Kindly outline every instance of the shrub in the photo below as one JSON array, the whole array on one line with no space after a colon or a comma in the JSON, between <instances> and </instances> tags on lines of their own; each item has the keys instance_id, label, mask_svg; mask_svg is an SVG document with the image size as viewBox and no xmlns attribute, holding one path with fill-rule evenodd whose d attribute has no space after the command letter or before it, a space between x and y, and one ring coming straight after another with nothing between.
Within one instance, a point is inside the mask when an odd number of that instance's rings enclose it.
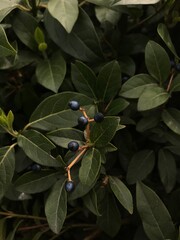
<instances>
[{"instance_id":1,"label":"shrub","mask_svg":"<svg viewBox=\"0 0 180 240\"><path fill-rule=\"evenodd\" d=\"M180 122L179 93L180 89L179 36L179 6L178 1L167 0L145 5L122 5L121 0L88 0L84 1L72 0L1 0L0 7L0 82L1 88L0 97L1 101L0 118L1 145L0 150L0 180L1 186L0 235L2 240L18 240L89 239L177 240L180 217L179 201L180 193L179 183Z\"/></svg>"}]
</instances>

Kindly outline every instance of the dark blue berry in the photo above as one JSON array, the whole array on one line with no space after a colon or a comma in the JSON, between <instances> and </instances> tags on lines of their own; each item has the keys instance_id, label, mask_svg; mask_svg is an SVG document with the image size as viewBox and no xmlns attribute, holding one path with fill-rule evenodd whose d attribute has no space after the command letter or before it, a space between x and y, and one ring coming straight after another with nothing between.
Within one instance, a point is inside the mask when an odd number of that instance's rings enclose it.
<instances>
[{"instance_id":1,"label":"dark blue berry","mask_svg":"<svg viewBox=\"0 0 180 240\"><path fill-rule=\"evenodd\" d=\"M174 60L172 60L174 59L170 60L170 64L173 69L176 65Z\"/></svg>"},{"instance_id":2,"label":"dark blue berry","mask_svg":"<svg viewBox=\"0 0 180 240\"><path fill-rule=\"evenodd\" d=\"M68 143L68 149L74 152L78 150L79 146L78 142L74 141L72 141Z\"/></svg>"},{"instance_id":3,"label":"dark blue berry","mask_svg":"<svg viewBox=\"0 0 180 240\"><path fill-rule=\"evenodd\" d=\"M79 110L80 106L78 102L73 100L71 101L70 101L68 105L71 109L75 111Z\"/></svg>"},{"instance_id":4,"label":"dark blue berry","mask_svg":"<svg viewBox=\"0 0 180 240\"><path fill-rule=\"evenodd\" d=\"M180 72L180 63L176 64L176 68L175 66L176 70L176 71Z\"/></svg>"},{"instance_id":5,"label":"dark blue berry","mask_svg":"<svg viewBox=\"0 0 180 240\"><path fill-rule=\"evenodd\" d=\"M72 192L74 190L75 186L73 181L67 181L65 184L65 190L68 192Z\"/></svg>"},{"instance_id":6,"label":"dark blue berry","mask_svg":"<svg viewBox=\"0 0 180 240\"><path fill-rule=\"evenodd\" d=\"M41 170L41 166L38 164L34 164L31 166L31 170L34 171L40 171Z\"/></svg>"},{"instance_id":7,"label":"dark blue berry","mask_svg":"<svg viewBox=\"0 0 180 240\"><path fill-rule=\"evenodd\" d=\"M102 122L104 119L104 115L102 113L98 112L99 113L96 113L94 117L94 121L98 123Z\"/></svg>"},{"instance_id":8,"label":"dark blue berry","mask_svg":"<svg viewBox=\"0 0 180 240\"><path fill-rule=\"evenodd\" d=\"M88 119L83 116L80 116L78 119L78 124L82 126L86 126L88 123Z\"/></svg>"}]
</instances>

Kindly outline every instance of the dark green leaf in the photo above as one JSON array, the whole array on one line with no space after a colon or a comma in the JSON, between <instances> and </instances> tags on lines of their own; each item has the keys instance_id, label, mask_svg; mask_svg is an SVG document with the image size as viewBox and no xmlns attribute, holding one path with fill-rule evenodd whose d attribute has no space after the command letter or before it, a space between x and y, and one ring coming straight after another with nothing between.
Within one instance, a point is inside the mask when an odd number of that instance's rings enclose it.
<instances>
[{"instance_id":1,"label":"dark green leaf","mask_svg":"<svg viewBox=\"0 0 180 240\"><path fill-rule=\"evenodd\" d=\"M78 7L78 1L76 0L67 0L69 1L63 0L54 0L52 1L48 1L48 9L52 16L58 20L66 30L69 34L70 33L78 17L79 10ZM61 9L61 11L58 10Z\"/></svg>"},{"instance_id":2,"label":"dark green leaf","mask_svg":"<svg viewBox=\"0 0 180 240\"><path fill-rule=\"evenodd\" d=\"M96 85L97 79L93 71L86 65L82 62L78 61L76 61L76 63L72 65L71 75L72 81L74 85L79 92L84 94L95 99L96 99L96 95L95 90L96 92Z\"/></svg>"},{"instance_id":3,"label":"dark green leaf","mask_svg":"<svg viewBox=\"0 0 180 240\"><path fill-rule=\"evenodd\" d=\"M120 59L119 63L121 68L122 73L124 73L130 76L133 76L135 73L136 68L135 63L132 59L132 58L125 56L121 59Z\"/></svg>"},{"instance_id":4,"label":"dark green leaf","mask_svg":"<svg viewBox=\"0 0 180 240\"><path fill-rule=\"evenodd\" d=\"M83 202L86 207L94 214L97 216L101 216L101 215L98 208L97 195L94 189L93 188L90 192L83 197Z\"/></svg>"},{"instance_id":5,"label":"dark green leaf","mask_svg":"<svg viewBox=\"0 0 180 240\"><path fill-rule=\"evenodd\" d=\"M84 137L84 133L81 131L77 129L71 128L61 128L48 133L47 136L48 138L52 140L55 144L64 148L67 148L69 142L73 140L74 140L80 144L78 145L83 145L84 141L85 141Z\"/></svg>"},{"instance_id":6,"label":"dark green leaf","mask_svg":"<svg viewBox=\"0 0 180 240\"><path fill-rule=\"evenodd\" d=\"M113 237L117 234L120 229L121 225L121 217L120 213L113 195L109 194L108 194L106 195L105 195L104 199L101 203L99 207L101 214L101 216L97 217L97 225L106 233L110 236Z\"/></svg>"},{"instance_id":7,"label":"dark green leaf","mask_svg":"<svg viewBox=\"0 0 180 240\"><path fill-rule=\"evenodd\" d=\"M109 180L110 186L113 192L118 200L122 205L124 208L128 210L131 215L133 212L133 201L132 196L129 190L123 182L118 178L113 176L109 176Z\"/></svg>"},{"instance_id":8,"label":"dark green leaf","mask_svg":"<svg viewBox=\"0 0 180 240\"><path fill-rule=\"evenodd\" d=\"M18 221L15 225L14 227L13 225L13 230L9 233L6 239L7 240L14 240L15 239L15 235L17 230L19 226L23 221L24 220L22 220Z\"/></svg>"},{"instance_id":9,"label":"dark green leaf","mask_svg":"<svg viewBox=\"0 0 180 240\"><path fill-rule=\"evenodd\" d=\"M162 119L165 124L175 133L179 135L180 135L180 111L178 109L172 108L167 108L169 109L165 109L162 114Z\"/></svg>"},{"instance_id":10,"label":"dark green leaf","mask_svg":"<svg viewBox=\"0 0 180 240\"><path fill-rule=\"evenodd\" d=\"M170 96L168 92L164 89L158 86L147 86L144 90L140 96L139 100L138 101L138 107L137 105L138 111L144 111L152 109L162 105L162 104L166 103Z\"/></svg>"},{"instance_id":11,"label":"dark green leaf","mask_svg":"<svg viewBox=\"0 0 180 240\"><path fill-rule=\"evenodd\" d=\"M42 61L37 65L36 72L37 79L40 84L46 88L51 90L56 93L58 92L58 90L62 83L64 79L66 72L66 63L60 52L55 52L51 58L52 59L46 59Z\"/></svg>"},{"instance_id":12,"label":"dark green leaf","mask_svg":"<svg viewBox=\"0 0 180 240\"><path fill-rule=\"evenodd\" d=\"M167 53L166 52L160 45L153 41L149 41L147 45L146 44L145 55L145 60L148 71L160 84L164 83L167 79L170 73L170 60Z\"/></svg>"},{"instance_id":13,"label":"dark green leaf","mask_svg":"<svg viewBox=\"0 0 180 240\"><path fill-rule=\"evenodd\" d=\"M94 148L90 148L85 154L82 159L81 162L81 166L79 172L79 178L83 185L91 186L95 181L97 177L100 170L101 164L101 156L98 150Z\"/></svg>"},{"instance_id":14,"label":"dark green leaf","mask_svg":"<svg viewBox=\"0 0 180 240\"><path fill-rule=\"evenodd\" d=\"M113 100L108 107L107 112L106 114L109 115L116 115L123 111L125 109L126 109L129 104L129 102L122 98L118 98L114 100Z\"/></svg>"},{"instance_id":15,"label":"dark green leaf","mask_svg":"<svg viewBox=\"0 0 180 240\"><path fill-rule=\"evenodd\" d=\"M67 193L64 187L64 186L66 179L62 178L56 182L47 198L45 205L45 212L49 226L54 233L58 234L61 230L67 214Z\"/></svg>"},{"instance_id":16,"label":"dark green leaf","mask_svg":"<svg viewBox=\"0 0 180 240\"><path fill-rule=\"evenodd\" d=\"M43 101L40 104L35 110L33 113L30 118L30 123L27 125L29 126L45 130L47 130L51 131L60 128L72 127L77 125L77 118L82 114L78 111L73 111L69 109L68 104L70 100L75 100L79 102L81 106L83 106L93 104L93 100L82 94L77 93L73 92L64 92L48 97Z\"/></svg>"},{"instance_id":17,"label":"dark green leaf","mask_svg":"<svg viewBox=\"0 0 180 240\"><path fill-rule=\"evenodd\" d=\"M34 38L34 33L38 25L38 23L34 17L28 13L27 13L23 11L19 11L13 17L13 29L20 40L27 46L31 49L33 50L37 50L37 48L38 44L36 42Z\"/></svg>"},{"instance_id":18,"label":"dark green leaf","mask_svg":"<svg viewBox=\"0 0 180 240\"><path fill-rule=\"evenodd\" d=\"M118 92L120 88L121 84L121 70L118 62L117 61L113 61L108 63L104 66L103 66L99 73L97 81L97 86L96 86L98 98L101 100L108 101L112 99Z\"/></svg>"},{"instance_id":19,"label":"dark green leaf","mask_svg":"<svg viewBox=\"0 0 180 240\"><path fill-rule=\"evenodd\" d=\"M6 218L2 218L1 220L0 218L0 239L2 240L6 240Z\"/></svg>"},{"instance_id":20,"label":"dark green leaf","mask_svg":"<svg viewBox=\"0 0 180 240\"><path fill-rule=\"evenodd\" d=\"M128 98L139 98L146 86L157 86L157 85L154 81L154 80L150 75L144 74L139 74L132 77L123 84L119 95Z\"/></svg>"},{"instance_id":21,"label":"dark green leaf","mask_svg":"<svg viewBox=\"0 0 180 240\"><path fill-rule=\"evenodd\" d=\"M51 154L51 150L55 148L55 145L47 138L42 134L41 133L34 130L28 130L19 135L17 139L18 141L18 145L23 149L27 156L33 160L34 161L42 165L56 167L60 167L61 165L61 161L54 158Z\"/></svg>"},{"instance_id":22,"label":"dark green leaf","mask_svg":"<svg viewBox=\"0 0 180 240\"><path fill-rule=\"evenodd\" d=\"M1 0L0 5L0 22L14 9L18 7L17 1L13 1Z\"/></svg>"},{"instance_id":23,"label":"dark green leaf","mask_svg":"<svg viewBox=\"0 0 180 240\"><path fill-rule=\"evenodd\" d=\"M91 129L90 140L93 145L97 147L102 147L106 145L111 141L117 130L119 123L120 119L117 117L106 117L102 123L95 123L92 127Z\"/></svg>"},{"instance_id":24,"label":"dark green leaf","mask_svg":"<svg viewBox=\"0 0 180 240\"><path fill-rule=\"evenodd\" d=\"M171 85L170 90L170 92L179 92L180 90L180 74L177 74L174 78Z\"/></svg>"},{"instance_id":25,"label":"dark green leaf","mask_svg":"<svg viewBox=\"0 0 180 240\"><path fill-rule=\"evenodd\" d=\"M137 182L137 190L136 194L137 194L136 198L137 202L137 208L141 218L145 232L149 239L156 240L163 240L168 239L175 240L176 238L176 231L174 226L170 215L164 204L161 200L156 194L155 192L145 185L143 183L139 182L138 184Z\"/></svg>"},{"instance_id":26,"label":"dark green leaf","mask_svg":"<svg viewBox=\"0 0 180 240\"><path fill-rule=\"evenodd\" d=\"M153 151L151 150L142 150L138 152L132 157L132 158L128 167L127 176L127 181L129 184L133 184L137 182L138 180L142 180L146 178L148 174L150 174L154 167L155 163L155 155Z\"/></svg>"},{"instance_id":27,"label":"dark green leaf","mask_svg":"<svg viewBox=\"0 0 180 240\"><path fill-rule=\"evenodd\" d=\"M88 15L81 9L77 20L71 32L72 33L67 33L66 31L57 20L52 17L51 16L48 12L46 12L44 22L45 20L45 26L47 30L49 35L56 44L64 51L77 59L89 62L98 61L102 59L102 53L98 38L93 25Z\"/></svg>"},{"instance_id":28,"label":"dark green leaf","mask_svg":"<svg viewBox=\"0 0 180 240\"><path fill-rule=\"evenodd\" d=\"M153 128L157 126L160 121L160 116L157 114L152 114L152 115L145 117L139 120L141 121L137 122L136 129L137 131L142 132L146 131Z\"/></svg>"},{"instance_id":29,"label":"dark green leaf","mask_svg":"<svg viewBox=\"0 0 180 240\"><path fill-rule=\"evenodd\" d=\"M176 168L176 162L173 155L168 150L164 149L160 149L158 156L158 166L160 178L162 182L167 193L171 192L176 182L176 177L177 173Z\"/></svg>"},{"instance_id":30,"label":"dark green leaf","mask_svg":"<svg viewBox=\"0 0 180 240\"><path fill-rule=\"evenodd\" d=\"M176 58L180 59L177 54L173 44L171 40L171 38L169 34L168 30L165 24L161 23L159 23L158 26L157 31L159 35L162 39L164 42L168 47L174 55Z\"/></svg>"},{"instance_id":31,"label":"dark green leaf","mask_svg":"<svg viewBox=\"0 0 180 240\"><path fill-rule=\"evenodd\" d=\"M39 172L28 172L19 177L15 182L15 187L18 191L31 194L36 193L42 192L50 188L57 180L57 179L61 173L59 172L55 172L51 170L42 170Z\"/></svg>"}]
</instances>

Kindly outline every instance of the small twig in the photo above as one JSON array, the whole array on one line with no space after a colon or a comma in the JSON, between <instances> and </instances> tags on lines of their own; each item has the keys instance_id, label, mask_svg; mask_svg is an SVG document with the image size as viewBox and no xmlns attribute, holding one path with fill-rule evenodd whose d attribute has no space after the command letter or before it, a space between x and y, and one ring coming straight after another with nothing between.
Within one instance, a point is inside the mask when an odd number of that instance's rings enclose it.
<instances>
[{"instance_id":1,"label":"small twig","mask_svg":"<svg viewBox=\"0 0 180 240\"><path fill-rule=\"evenodd\" d=\"M168 85L166 90L168 91L166 92L169 92L171 87L172 83L174 77L175 71L172 71L172 72Z\"/></svg>"},{"instance_id":2,"label":"small twig","mask_svg":"<svg viewBox=\"0 0 180 240\"><path fill-rule=\"evenodd\" d=\"M77 156L67 167L67 169L66 167L67 172L71 169L74 164L76 164L76 163L85 152L86 152L87 148L84 148Z\"/></svg>"},{"instance_id":3,"label":"small twig","mask_svg":"<svg viewBox=\"0 0 180 240\"><path fill-rule=\"evenodd\" d=\"M98 229L93 232L88 236L83 239L85 240L92 240L99 236L102 232L100 229Z\"/></svg>"},{"instance_id":4,"label":"small twig","mask_svg":"<svg viewBox=\"0 0 180 240\"><path fill-rule=\"evenodd\" d=\"M48 224L39 224L41 225L29 226L18 228L18 231L24 231L31 230L44 227L48 226ZM48 228L49 230L49 227Z\"/></svg>"},{"instance_id":5,"label":"small twig","mask_svg":"<svg viewBox=\"0 0 180 240\"><path fill-rule=\"evenodd\" d=\"M44 217L35 216L29 215L18 214L11 212L1 212L0 210L0 215L7 216L13 218L15 217L16 218L32 219L33 219L45 221L46 221L48 220Z\"/></svg>"}]
</instances>

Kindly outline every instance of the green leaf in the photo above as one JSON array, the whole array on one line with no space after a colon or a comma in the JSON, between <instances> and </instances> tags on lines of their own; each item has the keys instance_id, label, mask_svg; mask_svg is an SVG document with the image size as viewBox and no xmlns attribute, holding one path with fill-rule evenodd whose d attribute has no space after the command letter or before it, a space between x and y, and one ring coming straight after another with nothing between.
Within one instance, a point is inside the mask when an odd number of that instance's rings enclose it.
<instances>
[{"instance_id":1,"label":"green leaf","mask_svg":"<svg viewBox=\"0 0 180 240\"><path fill-rule=\"evenodd\" d=\"M3 58L8 56L12 56L16 55L17 51L16 50L9 42L7 38L6 33L3 27L0 24L0 53L1 51L0 57Z\"/></svg>"},{"instance_id":2,"label":"green leaf","mask_svg":"<svg viewBox=\"0 0 180 240\"><path fill-rule=\"evenodd\" d=\"M44 135L37 131L33 130L27 130L29 131L25 131L17 137L18 144L24 151L27 156L35 162L45 166L58 167L62 166L61 165L61 161L54 158L51 154L51 150L55 148L55 145L47 138Z\"/></svg>"},{"instance_id":3,"label":"green leaf","mask_svg":"<svg viewBox=\"0 0 180 240\"><path fill-rule=\"evenodd\" d=\"M145 87L150 86L157 86L157 85L154 81L154 80L150 75L144 74L139 74L132 77L123 84L120 92L119 95L126 98L135 98L133 99L139 98L145 88Z\"/></svg>"},{"instance_id":4,"label":"green leaf","mask_svg":"<svg viewBox=\"0 0 180 240\"><path fill-rule=\"evenodd\" d=\"M171 94L173 92L179 92L180 90L180 74L177 74L174 78L171 85L170 90Z\"/></svg>"},{"instance_id":5,"label":"green leaf","mask_svg":"<svg viewBox=\"0 0 180 240\"><path fill-rule=\"evenodd\" d=\"M1 174L0 175L0 199L2 198L4 194L7 190L12 180L14 174L15 168L15 160L14 149L14 145L10 145L12 146L8 146L0 148L0 170Z\"/></svg>"},{"instance_id":6,"label":"green leaf","mask_svg":"<svg viewBox=\"0 0 180 240\"><path fill-rule=\"evenodd\" d=\"M116 115L118 114L128 107L129 103L129 102L122 98L118 98L114 100L108 105L108 108L106 114L109 115Z\"/></svg>"},{"instance_id":7,"label":"green leaf","mask_svg":"<svg viewBox=\"0 0 180 240\"><path fill-rule=\"evenodd\" d=\"M1 0L0 5L0 21L1 23L3 19L14 9L18 7L17 1L13 1Z\"/></svg>"},{"instance_id":8,"label":"green leaf","mask_svg":"<svg viewBox=\"0 0 180 240\"><path fill-rule=\"evenodd\" d=\"M80 144L78 145L83 145L83 144L85 141L84 137L84 133L81 131L77 129L71 128L61 128L63 129L58 129L48 133L47 136L48 138L52 140L55 144L64 148L67 148L69 142L74 140Z\"/></svg>"},{"instance_id":9,"label":"green leaf","mask_svg":"<svg viewBox=\"0 0 180 240\"><path fill-rule=\"evenodd\" d=\"M72 66L71 71L71 75L72 81L75 87L79 92L84 94L95 99L96 99L96 85L97 79L94 72L86 65L82 62L78 61L75 62L77 63L70 65Z\"/></svg>"},{"instance_id":10,"label":"green leaf","mask_svg":"<svg viewBox=\"0 0 180 240\"><path fill-rule=\"evenodd\" d=\"M167 53L166 52L160 45L153 41L149 41L146 46L145 53L145 60L148 71L160 84L164 83L167 79L170 73L170 60Z\"/></svg>"},{"instance_id":11,"label":"green leaf","mask_svg":"<svg viewBox=\"0 0 180 240\"><path fill-rule=\"evenodd\" d=\"M157 29L157 31L159 35L170 50L174 55L176 58L180 59L177 54L173 44L171 40L171 38L169 34L168 30L165 24L161 23L159 23Z\"/></svg>"},{"instance_id":12,"label":"green leaf","mask_svg":"<svg viewBox=\"0 0 180 240\"><path fill-rule=\"evenodd\" d=\"M66 63L60 52L55 52L50 59L46 59L38 63L36 70L37 81L43 86L48 89L53 91L53 92L57 93L59 88L61 85L64 79L66 72Z\"/></svg>"},{"instance_id":13,"label":"green leaf","mask_svg":"<svg viewBox=\"0 0 180 240\"><path fill-rule=\"evenodd\" d=\"M6 218L2 218L1 220L0 218L0 239L2 240L6 240L6 221L7 219Z\"/></svg>"},{"instance_id":14,"label":"green leaf","mask_svg":"<svg viewBox=\"0 0 180 240\"><path fill-rule=\"evenodd\" d=\"M119 62L122 73L126 74L130 76L131 76L135 75L136 67L135 63L132 58L131 58L128 56L123 56L122 59L121 57Z\"/></svg>"},{"instance_id":15,"label":"green leaf","mask_svg":"<svg viewBox=\"0 0 180 240\"><path fill-rule=\"evenodd\" d=\"M79 12L78 5L78 1L76 0L67 0L69 1L63 0L50 0L48 3L48 9L51 15L59 21L68 33L70 33L78 17Z\"/></svg>"},{"instance_id":16,"label":"green leaf","mask_svg":"<svg viewBox=\"0 0 180 240\"><path fill-rule=\"evenodd\" d=\"M14 227L13 225L13 230L9 233L6 239L7 240L14 240L15 239L15 235L17 230L19 226L23 221L24 220L22 220L18 221L15 225Z\"/></svg>"},{"instance_id":17,"label":"green leaf","mask_svg":"<svg viewBox=\"0 0 180 240\"><path fill-rule=\"evenodd\" d=\"M112 9L101 6L96 6L95 9L95 14L97 18L101 24L108 22L109 22L114 25L117 23L121 15L121 13L115 10L112 10Z\"/></svg>"},{"instance_id":18,"label":"green leaf","mask_svg":"<svg viewBox=\"0 0 180 240\"><path fill-rule=\"evenodd\" d=\"M147 116L139 120L141 121L137 122L136 126L136 130L140 132L144 132L157 126L160 121L160 116L157 114L154 114Z\"/></svg>"},{"instance_id":19,"label":"green leaf","mask_svg":"<svg viewBox=\"0 0 180 240\"><path fill-rule=\"evenodd\" d=\"M179 135L180 135L180 111L178 109L172 108L167 108L169 109L164 109L162 113L162 119L165 124L175 133Z\"/></svg>"},{"instance_id":20,"label":"green leaf","mask_svg":"<svg viewBox=\"0 0 180 240\"><path fill-rule=\"evenodd\" d=\"M41 171L37 173L35 172L28 172L24 174L17 179L14 184L17 191L26 193L31 194L37 193L45 191L51 187L57 180L60 174L60 172L55 172L51 170L41 170Z\"/></svg>"},{"instance_id":21,"label":"green leaf","mask_svg":"<svg viewBox=\"0 0 180 240\"><path fill-rule=\"evenodd\" d=\"M16 34L21 41L28 47L33 50L37 50L37 42L36 42L34 37L34 33L38 25L38 23L34 17L30 14L23 11L19 11L13 17L13 29Z\"/></svg>"},{"instance_id":22,"label":"green leaf","mask_svg":"<svg viewBox=\"0 0 180 240\"><path fill-rule=\"evenodd\" d=\"M145 88L143 92L140 96L138 102L138 107L137 105L138 111L144 111L152 109L162 105L162 104L166 103L170 96L166 90L158 86L149 86Z\"/></svg>"},{"instance_id":23,"label":"green leaf","mask_svg":"<svg viewBox=\"0 0 180 240\"><path fill-rule=\"evenodd\" d=\"M119 124L120 118L118 117L105 117L105 118L102 123L94 123L91 129L90 138L91 143L95 146L98 147L102 147L106 145L111 141L115 134L117 130Z\"/></svg>"},{"instance_id":24,"label":"green leaf","mask_svg":"<svg viewBox=\"0 0 180 240\"><path fill-rule=\"evenodd\" d=\"M132 196L129 190L123 182L118 178L114 176L109 176L109 181L111 189L118 200L127 211L131 214L133 213L133 201Z\"/></svg>"},{"instance_id":25,"label":"green leaf","mask_svg":"<svg viewBox=\"0 0 180 240\"><path fill-rule=\"evenodd\" d=\"M67 33L60 23L49 14L46 11L44 22L49 35L54 42L65 52L77 59L84 61L91 62L102 60L103 56L98 37L93 24L91 20L87 14L81 9L80 10L79 15L77 20L71 32L72 33Z\"/></svg>"},{"instance_id":26,"label":"green leaf","mask_svg":"<svg viewBox=\"0 0 180 240\"><path fill-rule=\"evenodd\" d=\"M79 178L83 185L91 186L95 181L99 173L101 165L101 156L98 150L94 148L90 148L85 154L82 159L81 162L81 166L79 172Z\"/></svg>"},{"instance_id":27,"label":"green leaf","mask_svg":"<svg viewBox=\"0 0 180 240\"><path fill-rule=\"evenodd\" d=\"M137 203L137 208L143 223L144 230L149 239L156 240L163 240L168 239L175 240L176 238L176 231L174 226L170 215L164 204L161 200L156 194L155 192L145 185L143 183L139 182L140 183L137 183L136 197Z\"/></svg>"},{"instance_id":28,"label":"green leaf","mask_svg":"<svg viewBox=\"0 0 180 240\"><path fill-rule=\"evenodd\" d=\"M90 192L83 197L83 202L87 209L88 209L94 214L97 216L101 216L101 215L98 208L98 204L97 195L94 189L93 188Z\"/></svg>"},{"instance_id":29,"label":"green leaf","mask_svg":"<svg viewBox=\"0 0 180 240\"><path fill-rule=\"evenodd\" d=\"M104 66L101 69L98 76L96 89L98 89L97 95L100 100L108 101L112 99L118 92L121 86L121 71L119 63L117 61L113 61L108 63Z\"/></svg>"},{"instance_id":30,"label":"green leaf","mask_svg":"<svg viewBox=\"0 0 180 240\"><path fill-rule=\"evenodd\" d=\"M127 174L127 181L129 184L133 184L137 182L138 180L142 180L144 179L150 174L154 167L155 163L155 155L153 151L151 150L142 150L133 155L133 156L129 164Z\"/></svg>"},{"instance_id":31,"label":"green leaf","mask_svg":"<svg viewBox=\"0 0 180 240\"><path fill-rule=\"evenodd\" d=\"M68 104L70 100L75 100L79 102L81 106L83 106L93 104L93 100L82 94L77 93L73 92L64 92L62 93L56 94L46 98L45 100L40 103L33 113L30 118L30 123L27 125L29 126L44 130L51 131L60 128L72 127L77 125L77 118L81 115L79 111L73 111L69 109Z\"/></svg>"},{"instance_id":32,"label":"green leaf","mask_svg":"<svg viewBox=\"0 0 180 240\"><path fill-rule=\"evenodd\" d=\"M120 229L121 225L121 216L115 200L113 195L111 194L106 194L104 198L104 199L99 206L100 212L101 212L101 216L98 216L97 219L97 225L107 234L112 237L113 237L117 234Z\"/></svg>"},{"instance_id":33,"label":"green leaf","mask_svg":"<svg viewBox=\"0 0 180 240\"><path fill-rule=\"evenodd\" d=\"M176 182L177 171L176 166L176 162L174 157L172 153L165 149L160 149L158 156L158 168L161 181L162 182L167 193L170 193L174 187Z\"/></svg>"},{"instance_id":34,"label":"green leaf","mask_svg":"<svg viewBox=\"0 0 180 240\"><path fill-rule=\"evenodd\" d=\"M67 214L67 193L64 187L64 186L66 179L62 178L63 179L58 180L53 187L52 190L48 196L45 205L45 214L47 218L48 223L50 228L54 233L58 234L61 230Z\"/></svg>"},{"instance_id":35,"label":"green leaf","mask_svg":"<svg viewBox=\"0 0 180 240\"><path fill-rule=\"evenodd\" d=\"M7 120L8 128L9 130L13 130L13 129L14 115L12 111L10 110L7 115Z\"/></svg>"}]
</instances>

